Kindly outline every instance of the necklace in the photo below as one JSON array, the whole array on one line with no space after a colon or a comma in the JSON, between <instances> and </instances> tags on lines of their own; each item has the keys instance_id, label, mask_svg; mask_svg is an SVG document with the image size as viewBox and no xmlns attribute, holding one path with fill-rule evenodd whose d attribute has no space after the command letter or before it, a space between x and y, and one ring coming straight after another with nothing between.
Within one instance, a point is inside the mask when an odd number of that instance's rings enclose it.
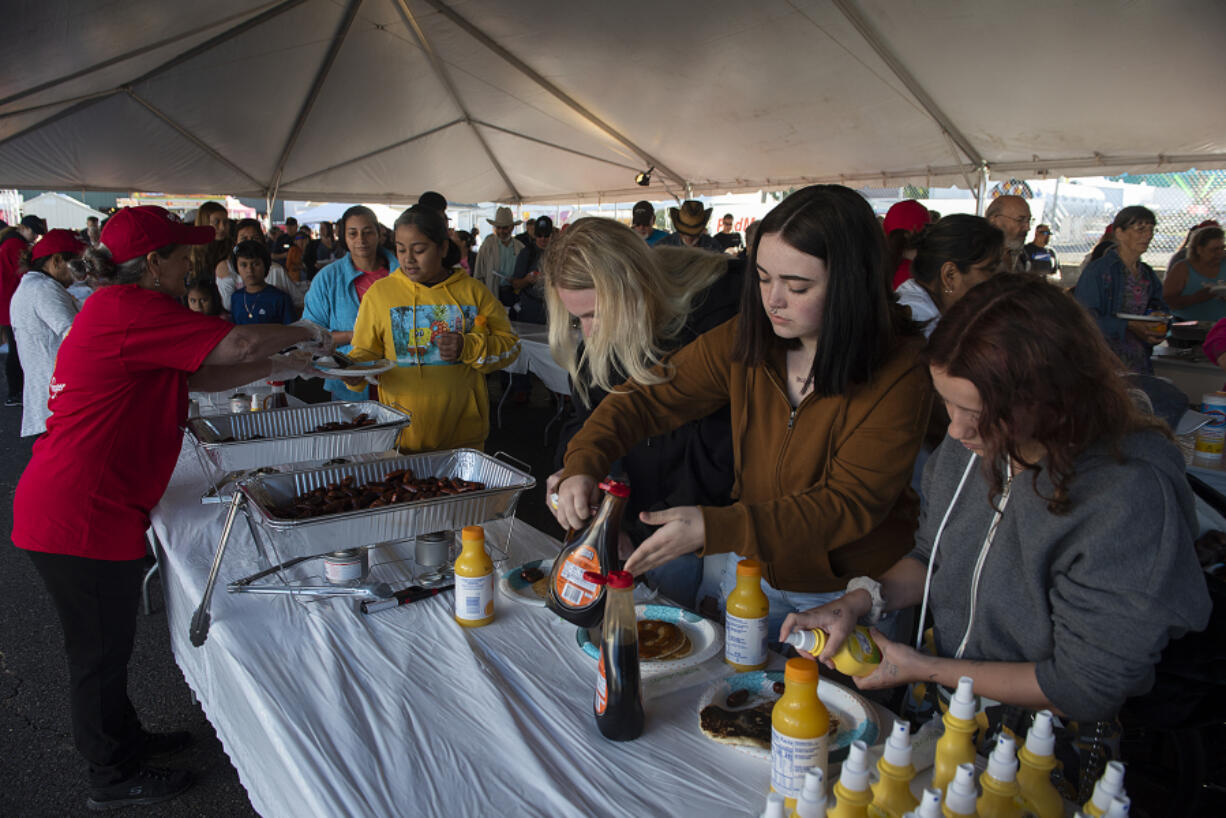
<instances>
[{"instance_id":1,"label":"necklace","mask_svg":"<svg viewBox=\"0 0 1226 818\"><path fill-rule=\"evenodd\" d=\"M245 291L240 294L243 296L241 305L246 313L247 316L250 321L254 321L254 316L248 301L248 295Z\"/></svg>"}]
</instances>

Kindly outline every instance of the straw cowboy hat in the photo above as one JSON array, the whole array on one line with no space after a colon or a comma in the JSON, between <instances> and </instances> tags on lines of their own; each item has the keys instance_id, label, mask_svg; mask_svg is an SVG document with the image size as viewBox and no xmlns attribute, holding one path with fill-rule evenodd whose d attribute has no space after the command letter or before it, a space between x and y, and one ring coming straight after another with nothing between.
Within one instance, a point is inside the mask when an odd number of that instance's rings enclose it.
<instances>
[{"instance_id":1,"label":"straw cowboy hat","mask_svg":"<svg viewBox=\"0 0 1226 818\"><path fill-rule=\"evenodd\" d=\"M494 219L486 219L487 223L495 227L513 227L519 225L520 221L513 218L512 210L508 207L498 207Z\"/></svg>"},{"instance_id":2,"label":"straw cowboy hat","mask_svg":"<svg viewBox=\"0 0 1226 818\"><path fill-rule=\"evenodd\" d=\"M701 203L695 200L685 200L679 208L670 208L670 217L675 231L689 235L696 235L704 233L712 212L712 208L704 209Z\"/></svg>"}]
</instances>

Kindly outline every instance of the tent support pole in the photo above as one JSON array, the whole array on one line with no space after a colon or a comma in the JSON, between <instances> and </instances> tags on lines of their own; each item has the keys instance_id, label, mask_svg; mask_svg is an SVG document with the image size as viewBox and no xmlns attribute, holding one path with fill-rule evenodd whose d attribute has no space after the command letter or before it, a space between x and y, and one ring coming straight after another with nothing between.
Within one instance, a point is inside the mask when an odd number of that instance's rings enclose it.
<instances>
[{"instance_id":1,"label":"tent support pole","mask_svg":"<svg viewBox=\"0 0 1226 818\"><path fill-rule=\"evenodd\" d=\"M640 168L590 154L560 145L506 128L481 120L473 119L474 124L518 138L588 159L628 170L637 173Z\"/></svg>"},{"instance_id":2,"label":"tent support pole","mask_svg":"<svg viewBox=\"0 0 1226 818\"><path fill-rule=\"evenodd\" d=\"M499 174L513 198L518 200L521 195L480 131L475 125L471 115L462 99L442 61L432 47L424 32L420 27L405 0L396 0L396 7L405 25L411 32L426 55L436 76L441 82L459 110L464 122L468 125L491 163Z\"/></svg>"},{"instance_id":3,"label":"tent support pole","mask_svg":"<svg viewBox=\"0 0 1226 818\"><path fill-rule=\"evenodd\" d=\"M834 4L915 98L927 113L975 165L982 165L985 160L969 140L937 104L900 60L877 29L863 16L853 0L833 0Z\"/></svg>"},{"instance_id":4,"label":"tent support pole","mask_svg":"<svg viewBox=\"0 0 1226 818\"><path fill-rule=\"evenodd\" d=\"M976 215L982 216L986 208L985 200L986 200L990 178L988 165L985 163L980 164L980 175L978 188L976 192Z\"/></svg>"},{"instance_id":5,"label":"tent support pole","mask_svg":"<svg viewBox=\"0 0 1226 818\"><path fill-rule=\"evenodd\" d=\"M342 18L332 39L323 61L301 106L276 166L272 179L271 187L274 198L279 187L284 170L297 139L301 133L355 18L363 0L350 0L347 4Z\"/></svg>"},{"instance_id":6,"label":"tent support pole","mask_svg":"<svg viewBox=\"0 0 1226 818\"><path fill-rule=\"evenodd\" d=\"M304 180L327 173L395 149L456 125L464 123L460 118L427 130L392 144L341 162L282 184L287 187L291 187Z\"/></svg>"},{"instance_id":7,"label":"tent support pole","mask_svg":"<svg viewBox=\"0 0 1226 818\"><path fill-rule=\"evenodd\" d=\"M686 182L680 175L601 119L510 52L473 24L453 10L441 0L423 0L491 51L514 67L543 89L616 141L639 156L647 165L655 167L659 172L673 180L676 184L684 186Z\"/></svg>"},{"instance_id":8,"label":"tent support pole","mask_svg":"<svg viewBox=\"0 0 1226 818\"><path fill-rule=\"evenodd\" d=\"M211 157L229 168L246 179L257 188L263 186L256 179L190 131L178 123L147 100L142 97L129 87L124 90L130 98L145 108L154 116L173 129Z\"/></svg>"}]
</instances>

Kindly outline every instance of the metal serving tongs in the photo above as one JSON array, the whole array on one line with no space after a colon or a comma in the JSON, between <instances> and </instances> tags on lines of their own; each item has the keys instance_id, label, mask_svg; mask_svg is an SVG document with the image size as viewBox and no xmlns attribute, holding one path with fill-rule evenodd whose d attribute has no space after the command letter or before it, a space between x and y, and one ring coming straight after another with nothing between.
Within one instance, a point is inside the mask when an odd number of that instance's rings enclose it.
<instances>
[{"instance_id":1,"label":"metal serving tongs","mask_svg":"<svg viewBox=\"0 0 1226 818\"><path fill-rule=\"evenodd\" d=\"M211 599L221 564L235 519L240 507L247 501L241 491L235 490L226 518L221 535L201 601L192 618L190 629L190 638L194 647L201 647L207 639L210 623L210 613Z\"/></svg>"}]
</instances>

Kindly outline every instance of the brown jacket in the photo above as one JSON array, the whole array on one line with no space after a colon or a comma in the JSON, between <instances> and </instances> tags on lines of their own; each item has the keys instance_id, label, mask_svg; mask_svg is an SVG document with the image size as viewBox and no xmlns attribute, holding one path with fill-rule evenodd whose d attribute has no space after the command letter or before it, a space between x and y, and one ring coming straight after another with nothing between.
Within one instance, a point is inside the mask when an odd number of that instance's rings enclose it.
<instances>
[{"instance_id":1,"label":"brown jacket","mask_svg":"<svg viewBox=\"0 0 1226 818\"><path fill-rule=\"evenodd\" d=\"M908 485L930 413L931 385L927 371L916 362L924 338L904 338L870 383L853 387L845 395L823 398L810 394L793 410L783 385L782 362L750 368L731 360L738 319L731 319L677 352L673 358L675 376L668 382L610 395L601 403L567 448L563 478L580 473L601 478L613 462L642 438L665 432L730 403L736 480L730 507L702 507L706 541L700 555L731 552L763 561L766 580L777 589L801 592L840 591L850 578L861 575L879 576L912 548L919 504Z\"/></svg>"}]
</instances>

